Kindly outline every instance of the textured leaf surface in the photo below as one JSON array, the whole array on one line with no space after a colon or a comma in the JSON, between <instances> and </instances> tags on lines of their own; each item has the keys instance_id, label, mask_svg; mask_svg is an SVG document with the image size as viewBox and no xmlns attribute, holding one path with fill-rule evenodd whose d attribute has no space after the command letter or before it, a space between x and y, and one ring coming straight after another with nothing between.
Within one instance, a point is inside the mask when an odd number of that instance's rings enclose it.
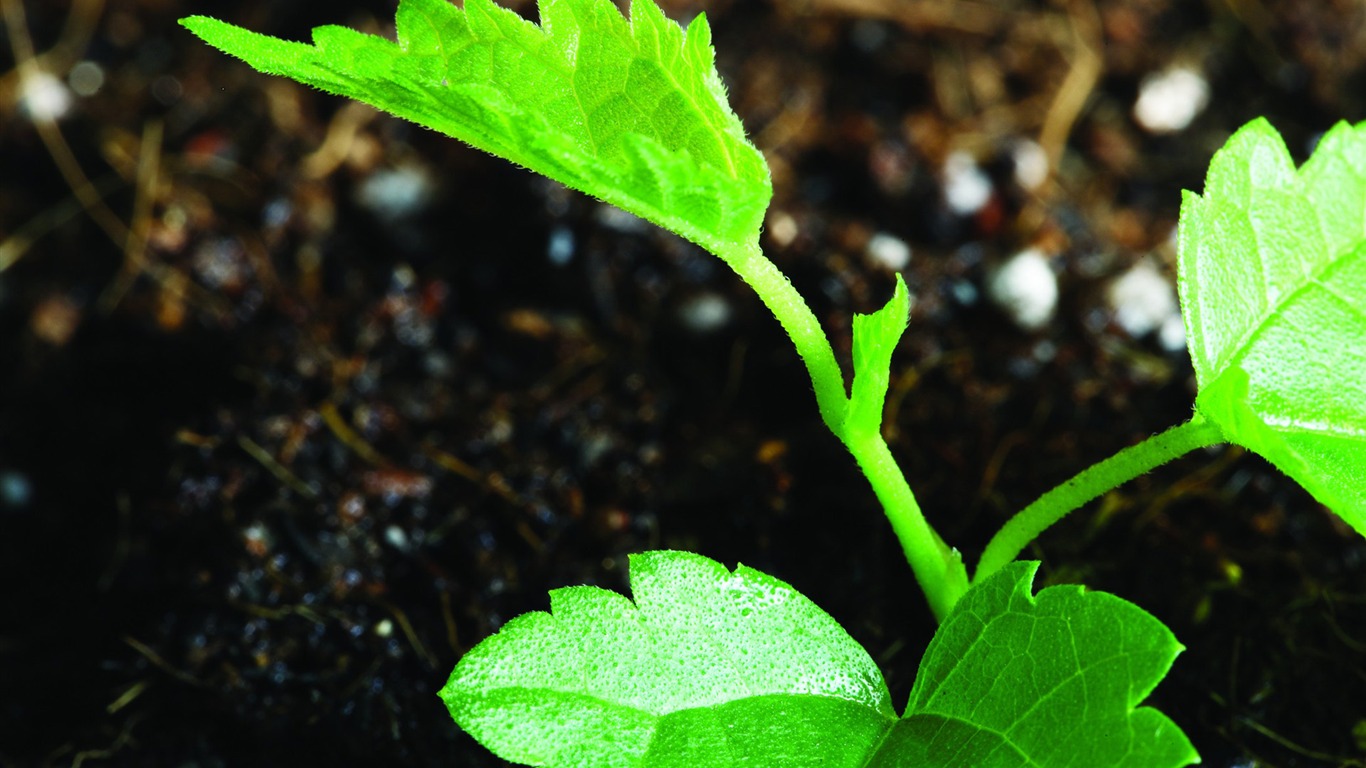
<instances>
[{"instance_id":1,"label":"textured leaf surface","mask_svg":"<svg viewBox=\"0 0 1366 768\"><path fill-rule=\"evenodd\" d=\"M971 589L941 627L924 659L905 719L895 719L884 681L869 657L828 615L779 580L740 566L733 572L701 555L654 551L631 557L633 601L598 588L580 587L552 591L551 612L521 615L461 659L441 694L457 723L497 755L520 764L579 768L628 767L651 768L849 768L880 767L951 768L1132 766L1136 768L1177 768L1196 759L1185 737L1160 712L1135 706L1166 672L1180 647L1161 623L1122 599L1073 587L1052 587L1031 598L1030 587L1037 563L1014 563Z\"/></svg>"},{"instance_id":2,"label":"textured leaf surface","mask_svg":"<svg viewBox=\"0 0 1366 768\"><path fill-rule=\"evenodd\" d=\"M397 42L335 26L315 28L312 45L280 40L205 17L189 17L181 22L204 41L266 73L287 76L329 92L356 99L454 137L660 224L718 254L755 242L772 192L763 156L747 140L717 75L706 17L700 15L684 30L664 16L652 0L633 0L628 23L610 0L541 0L539 27L486 0L466 0L463 11L446 0L401 0L397 13Z\"/></svg>"},{"instance_id":3,"label":"textured leaf surface","mask_svg":"<svg viewBox=\"0 0 1366 768\"><path fill-rule=\"evenodd\" d=\"M440 693L458 724L500 757L524 764L566 766L727 766L744 764L746 755L790 755L793 761L768 764L862 766L879 736L895 721L888 690L874 663L835 621L785 583L742 566L732 572L714 561L687 552L656 552L631 556L630 575L634 600L591 586L552 591L550 612L521 615L466 654ZM835 723L853 738L822 747Z\"/></svg>"},{"instance_id":4,"label":"textured leaf surface","mask_svg":"<svg viewBox=\"0 0 1366 768\"><path fill-rule=\"evenodd\" d=\"M871 764L879 768L921 766L991 768L1049 767L1177 768L1199 760L1183 733L1158 710L1138 706L1165 674L1182 648L1165 626L1138 607L1115 596L1072 586L1053 586L1031 597L1031 586L1038 562L1017 562L1006 566L967 592L941 626L923 658L905 714Z\"/></svg>"},{"instance_id":5,"label":"textured leaf surface","mask_svg":"<svg viewBox=\"0 0 1366 768\"><path fill-rule=\"evenodd\" d=\"M1239 130L1212 160L1203 196L1185 193L1180 224L1180 287L1191 353L1199 385L1197 412L1220 428L1226 439L1255 451L1287 473L1366 536L1366 127L1340 124L1324 136L1313 155L1298 173L1279 135L1262 119Z\"/></svg>"}]
</instances>

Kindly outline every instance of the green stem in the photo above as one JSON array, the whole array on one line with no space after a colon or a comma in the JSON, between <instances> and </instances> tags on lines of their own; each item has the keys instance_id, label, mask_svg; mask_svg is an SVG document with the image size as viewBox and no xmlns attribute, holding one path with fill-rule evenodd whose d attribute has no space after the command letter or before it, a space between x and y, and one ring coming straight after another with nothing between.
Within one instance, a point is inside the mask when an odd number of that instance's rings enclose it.
<instances>
[{"instance_id":1,"label":"green stem","mask_svg":"<svg viewBox=\"0 0 1366 768\"><path fill-rule=\"evenodd\" d=\"M717 253L758 295L791 338L810 375L822 419L831 431L839 436L848 406L848 397L844 377L827 336L812 311L784 274L764 255L756 242L743 248L729 249Z\"/></svg>"},{"instance_id":2,"label":"green stem","mask_svg":"<svg viewBox=\"0 0 1366 768\"><path fill-rule=\"evenodd\" d=\"M974 583L980 581L1014 560L1025 547L1049 527L1077 508L1106 492L1177 457L1199 448L1224 442L1223 436L1216 427L1197 414L1191 420L1171 428L1138 444L1124 449L1107 459L1091 466L1044 494L1009 520L990 541L984 551L973 578Z\"/></svg>"},{"instance_id":3,"label":"green stem","mask_svg":"<svg viewBox=\"0 0 1366 768\"><path fill-rule=\"evenodd\" d=\"M847 447L867 477L881 503L911 567L935 615L942 620L969 584L959 553L949 548L928 524L904 476L879 432L853 432L845 425L850 403L845 379L824 330L804 300L778 268L764 256L756 243L717 254L754 290L790 336L811 377L820 413L825 424Z\"/></svg>"},{"instance_id":4,"label":"green stem","mask_svg":"<svg viewBox=\"0 0 1366 768\"><path fill-rule=\"evenodd\" d=\"M837 433L855 458L878 498L936 618L941 622L968 587L968 578L960 554L946 545L926 520L908 483L880 433L845 434Z\"/></svg>"}]
</instances>

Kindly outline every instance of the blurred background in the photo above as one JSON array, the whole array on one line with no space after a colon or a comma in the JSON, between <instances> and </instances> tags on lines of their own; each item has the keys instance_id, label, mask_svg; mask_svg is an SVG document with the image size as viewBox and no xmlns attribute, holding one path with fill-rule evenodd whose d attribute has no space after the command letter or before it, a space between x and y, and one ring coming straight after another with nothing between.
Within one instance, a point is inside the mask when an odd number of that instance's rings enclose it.
<instances>
[{"instance_id":1,"label":"blurred background","mask_svg":"<svg viewBox=\"0 0 1366 768\"><path fill-rule=\"evenodd\" d=\"M174 22L199 13L298 41L322 23L392 35L393 0L304 3L165 0L0 0L0 710L0 765L501 765L453 726L435 694L460 655L518 613L547 608L546 590L574 583L623 589L629 552L682 547L784 578L829 611L875 656L902 706L934 624L866 484L818 419L805 372L774 320L718 261L654 227L420 128L247 67L202 45ZM676 0L662 4L675 20L707 12L731 102L771 165L776 189L763 246L812 304L847 362L851 313L880 308L900 272L916 298L911 326L894 362L888 436L933 524L972 561L1009 514L1094 461L1189 417L1194 387L1175 295L1173 238L1182 189L1199 190L1211 154L1245 121L1266 115L1300 162L1334 121L1366 118L1366 7L1352 0L998 0ZM1039 584L1080 582L1133 600L1167 622L1189 648L1152 699L1189 734L1209 766L1366 766L1366 542L1260 459L1222 448L1186 458L1105 496L1045 535L1029 556L1045 561Z\"/></svg>"}]
</instances>

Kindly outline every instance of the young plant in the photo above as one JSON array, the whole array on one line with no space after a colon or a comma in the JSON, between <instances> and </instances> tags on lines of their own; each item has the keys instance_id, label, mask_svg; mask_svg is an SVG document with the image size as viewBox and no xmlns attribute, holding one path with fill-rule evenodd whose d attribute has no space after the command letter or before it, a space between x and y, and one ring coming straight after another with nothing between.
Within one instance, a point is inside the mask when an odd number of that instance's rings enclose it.
<instances>
[{"instance_id":1,"label":"young plant","mask_svg":"<svg viewBox=\"0 0 1366 768\"><path fill-rule=\"evenodd\" d=\"M811 376L821 417L866 474L940 625L921 663L910 702L898 718L874 663L831 618L781 581L740 566L733 572L696 554L658 551L634 556L630 568L634 602L598 588L572 587L551 593L551 612L520 616L464 656L440 693L458 724L500 757L527 765L597 766L1184 766L1199 759L1184 735L1162 713L1140 706L1182 648L1162 623L1118 597L1067 586L1030 592L1037 564L1013 562L1026 545L1071 510L1143 472L1201 446L1234 442L1266 457L1366 535L1366 148L1366 128L1337 125L1298 174L1278 135L1262 120L1245 126L1212 161L1204 197L1187 193L1180 216L1180 291L1199 388L1192 419L1083 471L1013 516L986 548L971 580L959 555L930 528L881 434L891 355L908 321L910 299L901 279L884 309L853 319L853 380L848 384L817 318L757 244L772 188L766 164L726 102L704 15L680 29L649 0L632 0L629 22L609 0L541 0L539 27L486 0L400 0L396 42L338 27L317 27L311 45L278 40L200 16L182 20L200 38L260 69L362 101L447 134L657 223L717 255L754 289L791 337Z\"/></svg>"}]
</instances>

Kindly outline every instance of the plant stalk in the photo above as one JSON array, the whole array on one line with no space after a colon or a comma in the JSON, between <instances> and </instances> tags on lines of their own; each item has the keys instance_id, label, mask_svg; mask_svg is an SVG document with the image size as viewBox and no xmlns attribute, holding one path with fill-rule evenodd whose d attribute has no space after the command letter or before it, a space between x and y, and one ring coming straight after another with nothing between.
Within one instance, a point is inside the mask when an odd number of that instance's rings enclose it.
<instances>
[{"instance_id":1,"label":"plant stalk","mask_svg":"<svg viewBox=\"0 0 1366 768\"><path fill-rule=\"evenodd\" d=\"M867 434L837 434L849 449L872 486L897 537L909 564L937 620L942 622L957 601L968 588L969 581L960 553L948 546L927 522L903 473L880 433L874 432Z\"/></svg>"},{"instance_id":2,"label":"plant stalk","mask_svg":"<svg viewBox=\"0 0 1366 768\"><path fill-rule=\"evenodd\" d=\"M1221 432L1197 413L1190 420L1124 449L1112 456L1088 468L1044 494L1009 520L987 544L972 580L975 584L1013 561L1024 548L1048 528L1074 510L1112 489L1173 459L1199 448L1224 442Z\"/></svg>"},{"instance_id":3,"label":"plant stalk","mask_svg":"<svg viewBox=\"0 0 1366 768\"><path fill-rule=\"evenodd\" d=\"M742 248L729 249L716 254L738 274L758 295L790 337L812 380L819 411L824 422L833 433L840 434L849 402L844 376L823 328L805 301L782 272L762 252L757 241Z\"/></svg>"},{"instance_id":4,"label":"plant stalk","mask_svg":"<svg viewBox=\"0 0 1366 768\"><path fill-rule=\"evenodd\" d=\"M936 617L942 620L969 584L960 554L947 546L927 522L905 478L880 433L852 433L845 424L850 402L845 378L822 326L786 276L764 256L757 243L718 254L757 294L790 336L811 377L822 420L849 450L868 479L881 504L906 557Z\"/></svg>"}]
</instances>

